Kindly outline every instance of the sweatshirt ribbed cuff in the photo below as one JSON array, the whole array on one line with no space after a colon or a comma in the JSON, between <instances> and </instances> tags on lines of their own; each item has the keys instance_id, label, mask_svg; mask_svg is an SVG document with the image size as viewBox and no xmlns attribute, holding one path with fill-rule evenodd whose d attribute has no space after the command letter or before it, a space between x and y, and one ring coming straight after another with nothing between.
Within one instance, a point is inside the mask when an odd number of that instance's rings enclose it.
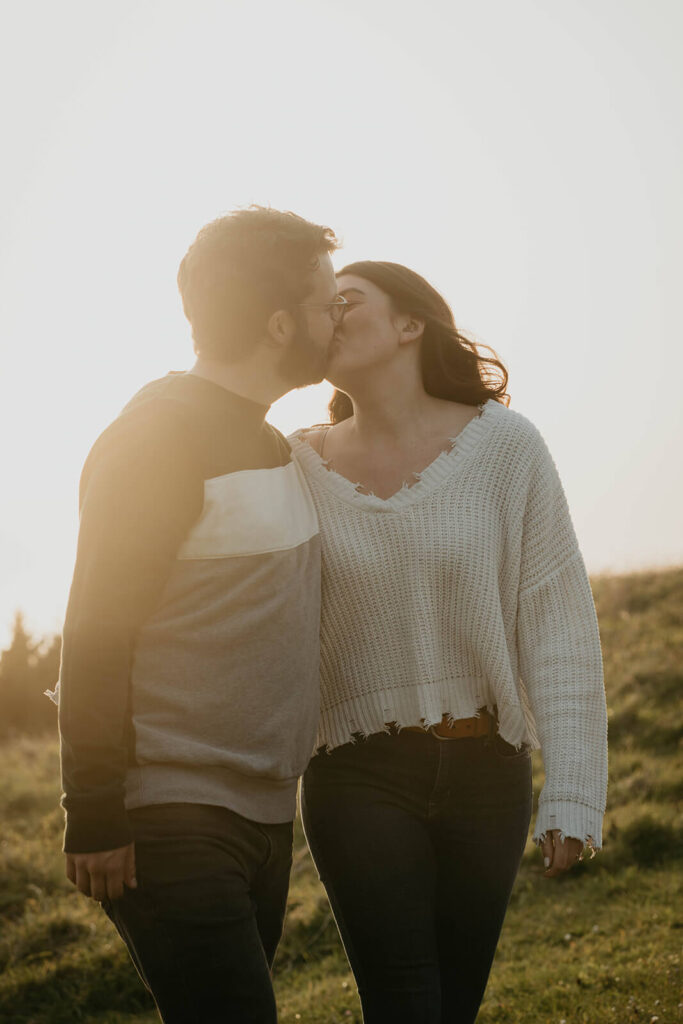
<instances>
[{"instance_id":1,"label":"sweatshirt ribbed cuff","mask_svg":"<svg viewBox=\"0 0 683 1024\"><path fill-rule=\"evenodd\" d=\"M540 844L546 833L553 829L560 829L562 838L570 837L580 839L586 845L596 850L602 848L602 829L603 813L593 807L569 801L550 801L539 806L533 837L535 843Z\"/></svg>"},{"instance_id":2,"label":"sweatshirt ribbed cuff","mask_svg":"<svg viewBox=\"0 0 683 1024\"><path fill-rule=\"evenodd\" d=\"M133 833L123 804L119 801L105 803L100 803L96 806L82 806L77 809L67 810L63 849L65 853L88 853L112 850L126 846L133 841Z\"/></svg>"}]
</instances>

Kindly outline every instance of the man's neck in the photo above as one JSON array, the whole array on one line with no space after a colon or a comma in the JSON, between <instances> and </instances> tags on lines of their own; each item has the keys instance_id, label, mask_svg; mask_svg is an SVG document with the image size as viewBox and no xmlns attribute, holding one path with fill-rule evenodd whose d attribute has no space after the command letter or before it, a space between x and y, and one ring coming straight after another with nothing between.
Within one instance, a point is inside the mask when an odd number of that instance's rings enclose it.
<instances>
[{"instance_id":1,"label":"man's neck","mask_svg":"<svg viewBox=\"0 0 683 1024\"><path fill-rule=\"evenodd\" d=\"M264 417L268 407L288 389L281 381L273 378L261 368L247 363L227 364L203 358L199 356L189 373L212 382L239 396L264 407Z\"/></svg>"}]
</instances>

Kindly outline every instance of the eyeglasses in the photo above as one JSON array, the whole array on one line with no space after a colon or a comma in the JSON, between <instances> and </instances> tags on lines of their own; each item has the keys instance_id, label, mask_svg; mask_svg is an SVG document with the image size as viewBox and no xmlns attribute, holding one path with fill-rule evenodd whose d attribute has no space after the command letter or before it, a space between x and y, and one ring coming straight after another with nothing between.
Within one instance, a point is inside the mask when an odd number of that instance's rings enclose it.
<instances>
[{"instance_id":1,"label":"eyeglasses","mask_svg":"<svg viewBox=\"0 0 683 1024\"><path fill-rule=\"evenodd\" d=\"M298 303L297 305L301 307L314 308L318 308L326 310L332 318L333 322L338 323L340 322L346 309L349 304L347 299L340 295L334 301L327 303Z\"/></svg>"}]
</instances>

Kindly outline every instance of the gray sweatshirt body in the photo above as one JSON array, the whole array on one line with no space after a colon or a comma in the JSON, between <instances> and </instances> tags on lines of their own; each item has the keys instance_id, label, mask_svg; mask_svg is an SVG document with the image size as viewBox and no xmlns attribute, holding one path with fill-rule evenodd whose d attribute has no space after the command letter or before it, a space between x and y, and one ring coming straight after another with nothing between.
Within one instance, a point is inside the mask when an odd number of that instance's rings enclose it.
<instances>
[{"instance_id":1,"label":"gray sweatshirt body","mask_svg":"<svg viewBox=\"0 0 683 1024\"><path fill-rule=\"evenodd\" d=\"M81 522L77 560L64 629L59 712L62 743L63 805L67 813L66 850L79 853L125 845L132 836L126 813L130 808L169 802L216 804L263 823L286 822L294 817L297 781L314 750L319 704L320 545L316 513L307 485L285 439L264 421L265 409L194 375L173 374L144 388L96 442L86 462L81 482Z\"/></svg>"}]
</instances>

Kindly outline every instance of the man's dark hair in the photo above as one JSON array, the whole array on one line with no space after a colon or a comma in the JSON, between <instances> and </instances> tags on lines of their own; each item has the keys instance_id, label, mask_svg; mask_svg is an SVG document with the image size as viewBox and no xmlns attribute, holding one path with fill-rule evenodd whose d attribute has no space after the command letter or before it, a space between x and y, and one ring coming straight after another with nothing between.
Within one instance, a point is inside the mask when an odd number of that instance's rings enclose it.
<instances>
[{"instance_id":1,"label":"man's dark hair","mask_svg":"<svg viewBox=\"0 0 683 1024\"><path fill-rule=\"evenodd\" d=\"M251 343L263 336L270 316L279 309L289 309L304 299L311 289L310 274L319 266L319 257L336 249L339 244L331 228L314 224L293 213L253 205L218 218L202 228L180 264L178 282L185 313L192 327L195 351L206 358L232 362L245 355Z\"/></svg>"}]
</instances>

